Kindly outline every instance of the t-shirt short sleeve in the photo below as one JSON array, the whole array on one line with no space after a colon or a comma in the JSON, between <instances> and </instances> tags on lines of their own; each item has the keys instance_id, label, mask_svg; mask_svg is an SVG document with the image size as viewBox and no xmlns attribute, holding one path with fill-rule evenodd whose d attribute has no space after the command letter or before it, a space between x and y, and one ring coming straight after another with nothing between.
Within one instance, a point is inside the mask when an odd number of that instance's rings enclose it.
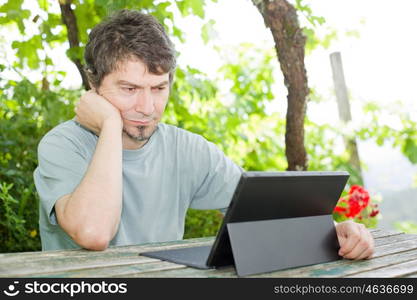
<instances>
[{"instance_id":1,"label":"t-shirt short sleeve","mask_svg":"<svg viewBox=\"0 0 417 300\"><path fill-rule=\"evenodd\" d=\"M196 173L193 179L195 182L194 186L196 187L190 205L191 208L202 209L219 209L224 213L229 204L243 170L224 154L217 146L201 137L200 137L196 147L195 151L191 151L192 155L191 160L193 164L193 168Z\"/></svg>"},{"instance_id":2,"label":"t-shirt short sleeve","mask_svg":"<svg viewBox=\"0 0 417 300\"><path fill-rule=\"evenodd\" d=\"M88 163L85 156L74 141L59 133L50 133L42 139L38 147L38 166L34 173L34 179L37 191L41 199L40 207L41 213L47 216L51 225L57 225L54 207L56 201L65 195L72 193L83 177L88 167Z\"/></svg>"}]
</instances>

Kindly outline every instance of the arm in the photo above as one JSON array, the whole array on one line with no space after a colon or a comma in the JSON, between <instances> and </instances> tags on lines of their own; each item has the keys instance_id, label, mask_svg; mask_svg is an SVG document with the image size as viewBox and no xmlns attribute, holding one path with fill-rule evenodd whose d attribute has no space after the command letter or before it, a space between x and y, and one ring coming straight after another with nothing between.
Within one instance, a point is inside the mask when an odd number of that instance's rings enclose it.
<instances>
[{"instance_id":1,"label":"arm","mask_svg":"<svg viewBox=\"0 0 417 300\"><path fill-rule=\"evenodd\" d=\"M78 122L98 133L99 137L95 152L86 173L78 186L73 192L62 197L56 202L55 207L58 222L62 229L79 245L90 250L104 250L116 233L120 219L122 204L122 123L119 111L103 98L93 92L87 92L81 99L76 109Z\"/></svg>"},{"instance_id":2,"label":"arm","mask_svg":"<svg viewBox=\"0 0 417 300\"><path fill-rule=\"evenodd\" d=\"M225 214L229 205L236 186L243 170L230 159L216 146L212 143L207 141L202 137L198 137L188 153L190 153L188 160L190 164L190 168L193 172L192 181L193 192L190 207L196 209L220 209L223 214Z\"/></svg>"}]
</instances>

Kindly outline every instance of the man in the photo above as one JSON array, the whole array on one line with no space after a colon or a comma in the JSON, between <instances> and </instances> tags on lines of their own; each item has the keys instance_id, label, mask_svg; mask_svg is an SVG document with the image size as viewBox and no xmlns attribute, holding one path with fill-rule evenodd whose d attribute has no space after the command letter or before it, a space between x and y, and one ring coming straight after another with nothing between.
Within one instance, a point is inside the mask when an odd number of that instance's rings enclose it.
<instances>
[{"instance_id":1,"label":"man","mask_svg":"<svg viewBox=\"0 0 417 300\"><path fill-rule=\"evenodd\" d=\"M241 174L241 169L223 154L217 147L200 136L172 126L159 123L167 102L175 68L175 55L174 48L163 28L153 17L134 11L123 10L97 26L91 31L85 54L89 78L92 88L82 96L76 107L76 118L59 125L50 131L40 142L38 151L39 165L34 174L35 183L41 199L40 212L40 227L43 250L81 247L93 250L104 250L110 245L123 245L182 239L186 212L189 207L201 209L226 209ZM336 226L341 245L340 254L347 258L360 259L371 257L373 250L373 240L368 231L361 225L351 222L344 222Z\"/></svg>"}]
</instances>

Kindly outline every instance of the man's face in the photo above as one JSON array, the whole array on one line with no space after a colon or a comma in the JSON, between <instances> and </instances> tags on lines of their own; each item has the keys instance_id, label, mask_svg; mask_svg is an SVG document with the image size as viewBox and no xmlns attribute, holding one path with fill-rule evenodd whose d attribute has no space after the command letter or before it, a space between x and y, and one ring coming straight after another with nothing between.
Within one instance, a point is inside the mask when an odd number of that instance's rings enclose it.
<instances>
[{"instance_id":1,"label":"man's face","mask_svg":"<svg viewBox=\"0 0 417 300\"><path fill-rule=\"evenodd\" d=\"M140 142L148 140L154 132L166 106L169 94L169 72L161 75L150 74L147 69L144 63L139 60L127 60L119 65L118 69L105 76L97 92L104 97L121 112L123 123L123 131L127 137L135 141Z\"/></svg>"}]
</instances>

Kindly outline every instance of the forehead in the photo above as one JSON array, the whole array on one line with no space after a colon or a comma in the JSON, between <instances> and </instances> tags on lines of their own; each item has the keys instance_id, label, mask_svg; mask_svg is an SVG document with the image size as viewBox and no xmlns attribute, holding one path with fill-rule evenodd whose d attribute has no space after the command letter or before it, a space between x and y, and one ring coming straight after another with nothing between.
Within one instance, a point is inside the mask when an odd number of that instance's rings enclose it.
<instances>
[{"instance_id":1,"label":"forehead","mask_svg":"<svg viewBox=\"0 0 417 300\"><path fill-rule=\"evenodd\" d=\"M123 81L123 80L139 84L159 84L161 81L168 80L169 76L169 73L157 74L149 73L147 66L139 59L128 59L118 63L116 69L108 75L114 80L117 81Z\"/></svg>"}]
</instances>

